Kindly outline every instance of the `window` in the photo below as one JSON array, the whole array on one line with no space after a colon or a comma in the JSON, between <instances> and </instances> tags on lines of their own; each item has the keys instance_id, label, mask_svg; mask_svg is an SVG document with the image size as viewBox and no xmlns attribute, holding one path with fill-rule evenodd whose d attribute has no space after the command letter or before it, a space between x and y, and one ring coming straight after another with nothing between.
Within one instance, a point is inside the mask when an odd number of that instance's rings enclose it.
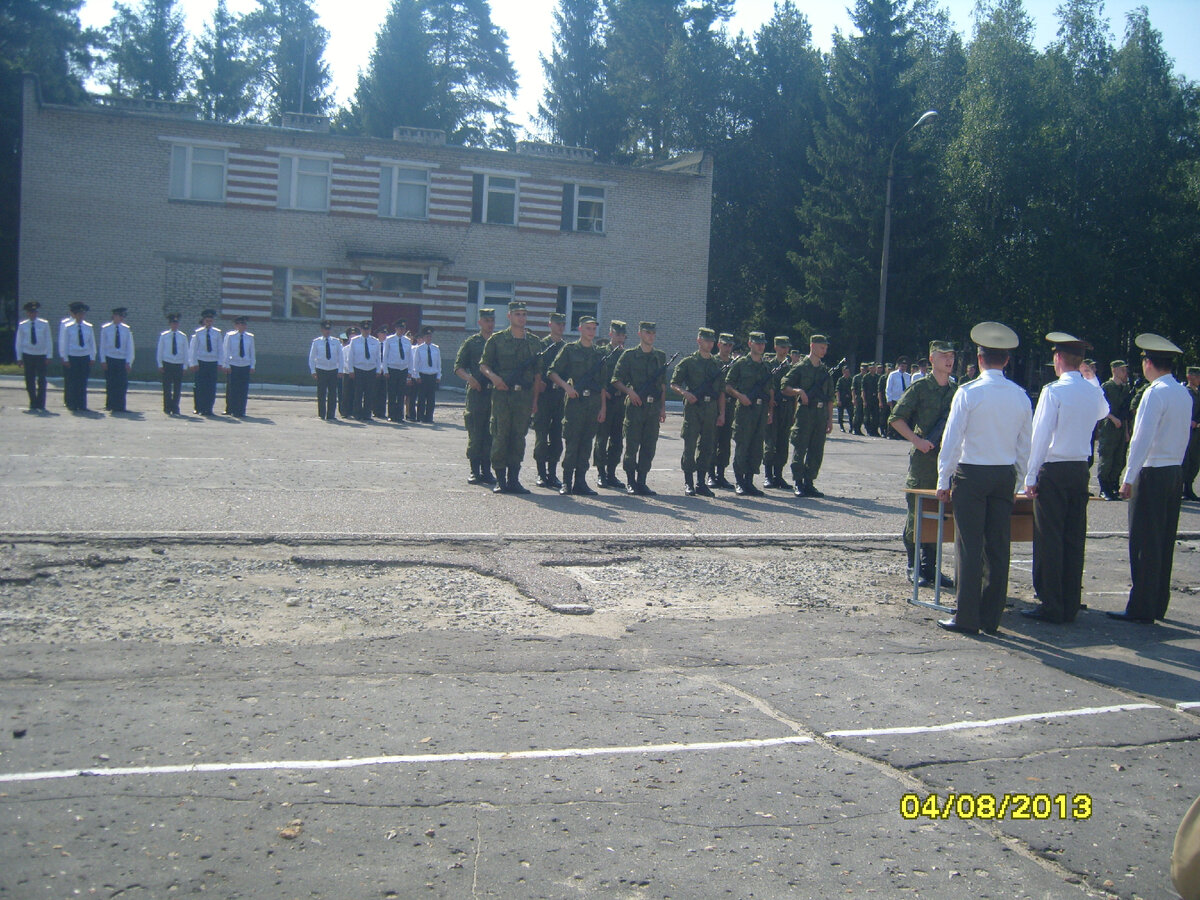
<instances>
[{"instance_id":1,"label":"window","mask_svg":"<svg viewBox=\"0 0 1200 900\"><path fill-rule=\"evenodd\" d=\"M274 318L301 319L319 319L323 317L325 287L323 270L276 268L273 275L272 296L272 314Z\"/></svg>"},{"instance_id":2,"label":"window","mask_svg":"<svg viewBox=\"0 0 1200 900\"><path fill-rule=\"evenodd\" d=\"M327 212L329 204L330 161L326 159L285 155L280 157L278 203L278 208Z\"/></svg>"},{"instance_id":3,"label":"window","mask_svg":"<svg viewBox=\"0 0 1200 900\"><path fill-rule=\"evenodd\" d=\"M172 145L169 199L220 202L224 201L226 154L225 148L218 148L184 145Z\"/></svg>"},{"instance_id":4,"label":"window","mask_svg":"<svg viewBox=\"0 0 1200 900\"><path fill-rule=\"evenodd\" d=\"M565 184L563 195L561 230L594 233L604 233L605 188L592 186Z\"/></svg>"},{"instance_id":5,"label":"window","mask_svg":"<svg viewBox=\"0 0 1200 900\"><path fill-rule=\"evenodd\" d=\"M475 326L478 318L478 309L483 308L493 308L497 310L498 317L503 322L503 317L507 312L507 305L514 297L514 287L512 283L505 282L468 281L468 298L466 314L466 324L468 328Z\"/></svg>"},{"instance_id":6,"label":"window","mask_svg":"<svg viewBox=\"0 0 1200 900\"><path fill-rule=\"evenodd\" d=\"M559 286L556 311L566 315L570 330L574 332L578 332L578 322L581 317L586 315L594 317L599 321L600 302L601 290L596 287L572 286Z\"/></svg>"},{"instance_id":7,"label":"window","mask_svg":"<svg viewBox=\"0 0 1200 900\"><path fill-rule=\"evenodd\" d=\"M375 287L380 292L387 293L422 294L424 281L421 272L382 272L380 273L372 273L371 277Z\"/></svg>"},{"instance_id":8,"label":"window","mask_svg":"<svg viewBox=\"0 0 1200 900\"><path fill-rule=\"evenodd\" d=\"M417 219L426 219L428 214L427 204L429 175L426 169L386 165L381 167L379 206L379 215L383 217Z\"/></svg>"},{"instance_id":9,"label":"window","mask_svg":"<svg viewBox=\"0 0 1200 900\"><path fill-rule=\"evenodd\" d=\"M493 224L512 225L516 224L517 193L517 178L487 174L475 174L473 178L472 221Z\"/></svg>"}]
</instances>

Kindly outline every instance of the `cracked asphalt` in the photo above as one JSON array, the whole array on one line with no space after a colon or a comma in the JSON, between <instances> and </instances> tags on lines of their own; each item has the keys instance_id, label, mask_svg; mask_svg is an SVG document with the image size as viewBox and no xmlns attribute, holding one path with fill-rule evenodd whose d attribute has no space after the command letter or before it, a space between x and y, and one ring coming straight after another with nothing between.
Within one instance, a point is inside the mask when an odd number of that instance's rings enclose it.
<instances>
[{"instance_id":1,"label":"cracked asphalt","mask_svg":"<svg viewBox=\"0 0 1200 900\"><path fill-rule=\"evenodd\" d=\"M833 435L820 484L827 500L686 498L677 484L679 414L669 415L650 482L659 498L500 496L466 485L461 410L448 395L433 427L318 423L310 399L252 397L249 421L163 418L154 392L134 392L131 416L84 416L26 414L19 382L0 378L0 698L0 897L160 897L201 893L230 898L585 897L1172 897L1169 854L1177 824L1200 787L1200 615L1200 508L1184 509L1169 621L1151 628L1120 625L1102 614L1123 607L1128 581L1122 504L1091 504L1084 612L1072 628L1043 626L1015 615L1031 598L1028 545L1014 546L1010 609L996 638L967 639L934 629L935 611L909 605L900 540L905 443ZM1004 818L965 816L986 795L1013 799ZM924 814L955 793L947 816Z\"/></svg>"}]
</instances>

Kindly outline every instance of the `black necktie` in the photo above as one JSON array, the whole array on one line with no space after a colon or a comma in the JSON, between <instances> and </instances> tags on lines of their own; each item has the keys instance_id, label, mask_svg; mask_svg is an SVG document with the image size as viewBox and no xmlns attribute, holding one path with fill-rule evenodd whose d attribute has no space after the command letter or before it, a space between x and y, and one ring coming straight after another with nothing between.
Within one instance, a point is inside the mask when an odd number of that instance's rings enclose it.
<instances>
[{"instance_id":1,"label":"black necktie","mask_svg":"<svg viewBox=\"0 0 1200 900\"><path fill-rule=\"evenodd\" d=\"M121 335L119 330L120 326L118 325L114 325L115 331L115 341L114 345L115 349L121 349Z\"/></svg>"},{"instance_id":2,"label":"black necktie","mask_svg":"<svg viewBox=\"0 0 1200 900\"><path fill-rule=\"evenodd\" d=\"M432 368L432 360L431 345L427 344L426 346L427 352L427 364Z\"/></svg>"},{"instance_id":3,"label":"black necktie","mask_svg":"<svg viewBox=\"0 0 1200 900\"><path fill-rule=\"evenodd\" d=\"M30 341L31 345L37 345L37 335L36 333L37 329L35 320L30 320Z\"/></svg>"},{"instance_id":4,"label":"black necktie","mask_svg":"<svg viewBox=\"0 0 1200 900\"><path fill-rule=\"evenodd\" d=\"M84 335L82 329L82 323L80 322L77 327L78 329L78 342L80 347L84 347L85 345Z\"/></svg>"},{"instance_id":5,"label":"black necktie","mask_svg":"<svg viewBox=\"0 0 1200 900\"><path fill-rule=\"evenodd\" d=\"M171 351L172 355L177 355L178 351L177 346L176 332L172 330L172 349Z\"/></svg>"},{"instance_id":6,"label":"black necktie","mask_svg":"<svg viewBox=\"0 0 1200 900\"><path fill-rule=\"evenodd\" d=\"M212 352L211 329L206 328L206 348L207 352Z\"/></svg>"},{"instance_id":7,"label":"black necktie","mask_svg":"<svg viewBox=\"0 0 1200 900\"><path fill-rule=\"evenodd\" d=\"M325 349L326 359L329 360L331 359L331 349L330 338L326 336L325 341Z\"/></svg>"},{"instance_id":8,"label":"black necktie","mask_svg":"<svg viewBox=\"0 0 1200 900\"><path fill-rule=\"evenodd\" d=\"M245 359L245 351L244 334L241 334L239 340L239 354L241 358Z\"/></svg>"},{"instance_id":9,"label":"black necktie","mask_svg":"<svg viewBox=\"0 0 1200 900\"><path fill-rule=\"evenodd\" d=\"M364 343L364 351L366 360L370 360L369 345L369 337L364 337L363 339Z\"/></svg>"},{"instance_id":10,"label":"black necktie","mask_svg":"<svg viewBox=\"0 0 1200 900\"><path fill-rule=\"evenodd\" d=\"M398 340L398 344L400 360L404 361L405 357L403 345L403 337L399 335Z\"/></svg>"}]
</instances>

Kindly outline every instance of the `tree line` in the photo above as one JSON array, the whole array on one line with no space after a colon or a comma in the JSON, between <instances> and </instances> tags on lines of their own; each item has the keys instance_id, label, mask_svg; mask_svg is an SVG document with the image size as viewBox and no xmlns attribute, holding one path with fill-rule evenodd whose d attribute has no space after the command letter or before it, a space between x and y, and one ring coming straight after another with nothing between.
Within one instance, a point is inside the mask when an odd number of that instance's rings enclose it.
<instances>
[{"instance_id":1,"label":"tree line","mask_svg":"<svg viewBox=\"0 0 1200 900\"><path fill-rule=\"evenodd\" d=\"M715 156L708 323L725 331L834 335L835 353L863 360L874 354L889 160L894 163L885 355L917 354L931 337L959 339L983 317L1004 321L1028 337L1059 328L1093 339L1099 358L1125 354L1133 334L1145 330L1166 332L1196 356L1200 295L1200 90L1176 72L1144 7L1129 14L1116 37L1099 0L1062 0L1056 40L1043 50L1033 46L1033 24L1020 0L979 0L970 37L957 33L936 0L854 0L851 29L835 33L827 53L815 46L808 18L789 0L753 35L728 33L735 0L558 0L534 136L595 150L599 161L634 165L697 149ZM20 71L37 71L48 101L78 102L90 77L118 95L193 103L212 121L277 123L285 111L329 115L340 133L389 137L397 124L442 129L452 144L511 148L518 136L508 107L518 85L505 34L492 20L488 0L393 0L349 102L335 109L325 51L328 34L307 0L259 0L252 12L233 16L221 0L199 36L188 34L177 0L116 4L113 21L98 31L79 26L80 0L25 0L0 13L0 109L6 154L0 165L0 225L7 295L14 294ZM910 130L927 109L939 113L921 128ZM1035 351L1022 357L1030 372L1039 359Z\"/></svg>"}]
</instances>

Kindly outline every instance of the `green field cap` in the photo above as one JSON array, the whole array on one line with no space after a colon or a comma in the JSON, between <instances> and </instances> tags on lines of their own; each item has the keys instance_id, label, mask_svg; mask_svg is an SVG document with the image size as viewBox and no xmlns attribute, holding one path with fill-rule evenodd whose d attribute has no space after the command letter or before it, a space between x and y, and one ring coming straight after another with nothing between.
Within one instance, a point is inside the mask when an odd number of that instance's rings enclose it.
<instances>
[{"instance_id":1,"label":"green field cap","mask_svg":"<svg viewBox=\"0 0 1200 900\"><path fill-rule=\"evenodd\" d=\"M641 321L639 324L639 331L650 332L656 332L656 322Z\"/></svg>"},{"instance_id":2,"label":"green field cap","mask_svg":"<svg viewBox=\"0 0 1200 900\"><path fill-rule=\"evenodd\" d=\"M581 326L587 324L597 324L597 320L592 316L586 315L579 318L578 325Z\"/></svg>"},{"instance_id":3,"label":"green field cap","mask_svg":"<svg viewBox=\"0 0 1200 900\"><path fill-rule=\"evenodd\" d=\"M508 312L526 311L526 301L514 300L508 303Z\"/></svg>"},{"instance_id":4,"label":"green field cap","mask_svg":"<svg viewBox=\"0 0 1200 900\"><path fill-rule=\"evenodd\" d=\"M716 339L716 334L713 329L706 327L702 327L698 329L698 338L711 341Z\"/></svg>"},{"instance_id":5,"label":"green field cap","mask_svg":"<svg viewBox=\"0 0 1200 900\"><path fill-rule=\"evenodd\" d=\"M614 319L610 323L610 331L617 334L626 334L627 328L626 322Z\"/></svg>"},{"instance_id":6,"label":"green field cap","mask_svg":"<svg viewBox=\"0 0 1200 900\"><path fill-rule=\"evenodd\" d=\"M780 335L775 337L773 342L776 347L791 347L791 341L789 336L785 335Z\"/></svg>"},{"instance_id":7,"label":"green field cap","mask_svg":"<svg viewBox=\"0 0 1200 900\"><path fill-rule=\"evenodd\" d=\"M929 354L945 352L955 352L955 346L952 342L940 340L930 341L929 348Z\"/></svg>"},{"instance_id":8,"label":"green field cap","mask_svg":"<svg viewBox=\"0 0 1200 900\"><path fill-rule=\"evenodd\" d=\"M565 324L566 320L565 314L556 312L550 314L549 319L550 323Z\"/></svg>"},{"instance_id":9,"label":"green field cap","mask_svg":"<svg viewBox=\"0 0 1200 900\"><path fill-rule=\"evenodd\" d=\"M720 333L719 338L720 343L732 345L734 342L734 336L730 333Z\"/></svg>"},{"instance_id":10,"label":"green field cap","mask_svg":"<svg viewBox=\"0 0 1200 900\"><path fill-rule=\"evenodd\" d=\"M766 344L766 337L764 332L759 331L749 332L748 338L749 342Z\"/></svg>"},{"instance_id":11,"label":"green field cap","mask_svg":"<svg viewBox=\"0 0 1200 900\"><path fill-rule=\"evenodd\" d=\"M829 344L829 339L824 334L815 334L810 337L810 344Z\"/></svg>"},{"instance_id":12,"label":"green field cap","mask_svg":"<svg viewBox=\"0 0 1200 900\"><path fill-rule=\"evenodd\" d=\"M495 308L481 308L478 314L478 318L483 319L495 319Z\"/></svg>"}]
</instances>

